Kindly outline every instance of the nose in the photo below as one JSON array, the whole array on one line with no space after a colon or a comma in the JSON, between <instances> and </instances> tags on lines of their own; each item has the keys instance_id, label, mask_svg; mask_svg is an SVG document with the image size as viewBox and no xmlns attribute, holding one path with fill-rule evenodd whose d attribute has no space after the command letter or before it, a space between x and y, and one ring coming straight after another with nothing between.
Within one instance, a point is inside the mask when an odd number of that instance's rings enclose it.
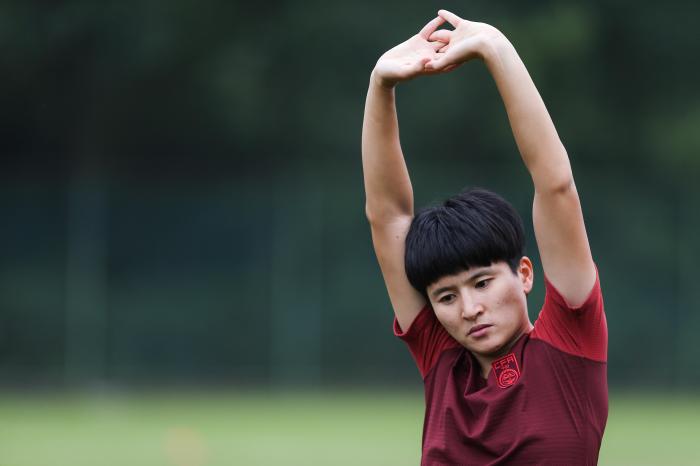
<instances>
[{"instance_id":1,"label":"nose","mask_svg":"<svg viewBox=\"0 0 700 466\"><path fill-rule=\"evenodd\" d=\"M473 320L481 314L484 310L484 306L479 300L474 297L469 295L467 292L462 295L462 318L469 320Z\"/></svg>"}]
</instances>

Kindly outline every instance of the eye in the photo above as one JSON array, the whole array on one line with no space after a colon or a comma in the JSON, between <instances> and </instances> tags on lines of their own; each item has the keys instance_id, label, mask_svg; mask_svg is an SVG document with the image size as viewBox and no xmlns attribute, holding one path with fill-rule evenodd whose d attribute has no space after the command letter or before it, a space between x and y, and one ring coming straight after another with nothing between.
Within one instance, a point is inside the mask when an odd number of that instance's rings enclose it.
<instances>
[{"instance_id":1,"label":"eye","mask_svg":"<svg viewBox=\"0 0 700 466\"><path fill-rule=\"evenodd\" d=\"M448 304L455 300L455 295L453 294L447 294L445 295L444 295L438 299L438 302L442 304Z\"/></svg>"},{"instance_id":2,"label":"eye","mask_svg":"<svg viewBox=\"0 0 700 466\"><path fill-rule=\"evenodd\" d=\"M480 289L487 287L491 280L490 278L488 279L482 279L475 283L475 288Z\"/></svg>"}]
</instances>

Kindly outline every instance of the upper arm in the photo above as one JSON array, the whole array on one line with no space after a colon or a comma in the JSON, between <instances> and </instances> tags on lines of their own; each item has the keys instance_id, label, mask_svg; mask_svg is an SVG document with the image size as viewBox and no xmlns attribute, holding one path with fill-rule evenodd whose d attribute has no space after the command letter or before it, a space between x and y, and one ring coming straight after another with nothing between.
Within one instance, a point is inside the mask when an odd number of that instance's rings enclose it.
<instances>
[{"instance_id":1,"label":"upper arm","mask_svg":"<svg viewBox=\"0 0 700 466\"><path fill-rule=\"evenodd\" d=\"M426 303L424 297L409 283L404 266L405 240L412 220L411 216L400 216L390 221L370 223L374 248L382 273L393 309L398 322L403 330L407 330Z\"/></svg>"},{"instance_id":2,"label":"upper arm","mask_svg":"<svg viewBox=\"0 0 700 466\"><path fill-rule=\"evenodd\" d=\"M569 177L561 184L551 189L536 191L533 206L533 223L539 251L545 275L561 294L568 304L575 307L585 301L595 283L596 273L585 228L581 205L573 178Z\"/></svg>"}]
</instances>

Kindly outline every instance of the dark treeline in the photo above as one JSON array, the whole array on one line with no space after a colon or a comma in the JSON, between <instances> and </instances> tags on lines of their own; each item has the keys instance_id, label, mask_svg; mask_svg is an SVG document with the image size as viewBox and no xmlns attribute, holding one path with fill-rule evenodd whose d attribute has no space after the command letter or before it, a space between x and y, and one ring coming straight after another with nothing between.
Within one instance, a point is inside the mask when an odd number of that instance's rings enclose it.
<instances>
[{"instance_id":1,"label":"dark treeline","mask_svg":"<svg viewBox=\"0 0 700 466\"><path fill-rule=\"evenodd\" d=\"M694 22L700 15L700 4L691 2L571 1L470 2L438 4L394 2L244 2L129 1L0 2L0 215L0 384L160 383L357 384L419 382L406 350L391 334L391 309L373 256L366 222L359 147L363 105L369 74L380 53L414 33L441 7L500 28L518 48L544 98L571 157L606 300L610 333L610 382L616 386L691 387L699 381L700 291L695 283L699 233L700 113L700 45ZM482 64L471 63L450 74L413 81L397 89L403 146L411 169L418 206L435 202L467 185L481 185L505 194L529 222L532 188L517 153L498 94ZM541 270L529 310L534 320L542 298ZM534 239L529 238L529 251L537 261Z\"/></svg>"}]
</instances>

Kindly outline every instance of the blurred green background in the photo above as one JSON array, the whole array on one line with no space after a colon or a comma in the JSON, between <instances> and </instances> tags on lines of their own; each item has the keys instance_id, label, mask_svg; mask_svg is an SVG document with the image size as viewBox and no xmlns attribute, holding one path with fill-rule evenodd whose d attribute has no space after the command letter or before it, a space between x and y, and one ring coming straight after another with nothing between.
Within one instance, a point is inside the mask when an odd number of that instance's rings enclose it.
<instances>
[{"instance_id":1,"label":"blurred green background","mask_svg":"<svg viewBox=\"0 0 700 466\"><path fill-rule=\"evenodd\" d=\"M700 343L700 288L696 283L700 194L700 38L695 30L700 4L691 2L607 1L416 2L152 1L0 1L0 288L0 465L418 464L422 419L421 381L405 347L391 335L392 313L373 254L366 220L359 145L364 99L371 67L382 52L416 32L441 7L500 28L518 48L542 94L571 157L605 296L609 330L610 417L600 464L694 464L700 453L693 441L700 433ZM501 193L518 207L530 231L531 183L519 159L498 94L482 64L472 62L450 74L406 83L397 90L403 144L419 206L437 202L467 186L483 186ZM543 300L540 269L529 309L533 320ZM527 252L539 263L533 238L530 233Z\"/></svg>"}]
</instances>

